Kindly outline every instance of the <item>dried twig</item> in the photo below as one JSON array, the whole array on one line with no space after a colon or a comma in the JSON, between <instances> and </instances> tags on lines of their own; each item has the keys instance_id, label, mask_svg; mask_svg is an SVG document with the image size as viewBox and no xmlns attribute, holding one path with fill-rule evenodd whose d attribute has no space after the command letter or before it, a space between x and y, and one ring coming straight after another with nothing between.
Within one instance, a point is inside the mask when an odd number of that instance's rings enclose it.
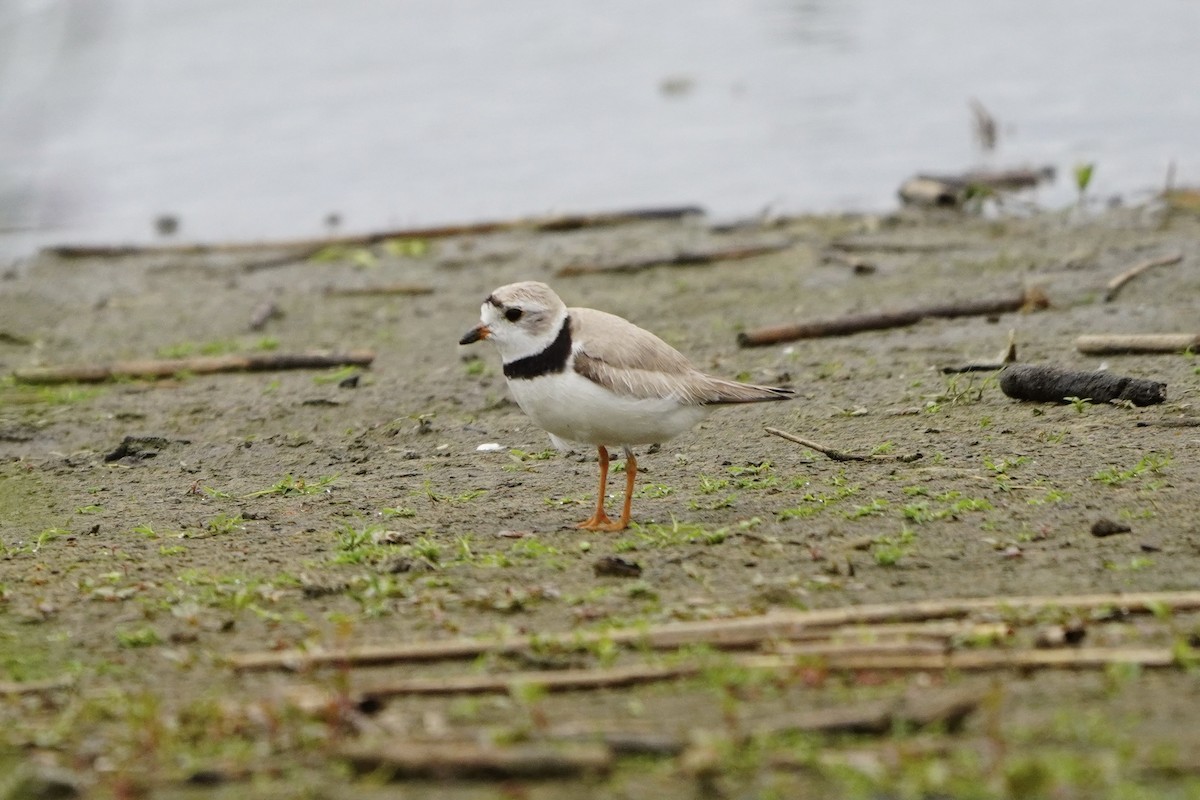
<instances>
[{"instance_id":1,"label":"dried twig","mask_svg":"<svg viewBox=\"0 0 1200 800\"><path fill-rule=\"evenodd\" d=\"M369 246L391 239L432 239L463 235L475 235L514 230L561 231L607 226L640 221L667 220L705 213L697 206L683 206L594 213L557 215L467 224L391 230L355 235L263 242L136 245L63 245L44 248L46 252L65 258L104 257L108 258L137 255L201 255L219 253L235 254L279 250L295 251L289 258L303 258L331 246Z\"/></svg>"},{"instance_id":2,"label":"dried twig","mask_svg":"<svg viewBox=\"0 0 1200 800\"><path fill-rule=\"evenodd\" d=\"M351 287L329 286L324 289L324 294L328 296L345 297L370 296L404 295L412 296L432 294L434 289L428 286L411 284L397 283L384 285L357 287Z\"/></svg>"},{"instance_id":3,"label":"dried twig","mask_svg":"<svg viewBox=\"0 0 1200 800\"><path fill-rule=\"evenodd\" d=\"M562 277L601 273L617 273L632 272L660 266L682 266L705 265L719 262L742 260L783 251L791 247L793 243L789 242L738 245L704 250L692 250L682 251L672 255L633 259L617 262L607 263L567 265L558 269L556 275Z\"/></svg>"},{"instance_id":4,"label":"dried twig","mask_svg":"<svg viewBox=\"0 0 1200 800\"><path fill-rule=\"evenodd\" d=\"M75 682L70 676L31 681L0 682L0 696L7 695L14 695L37 694L69 688L73 686Z\"/></svg>"},{"instance_id":5,"label":"dried twig","mask_svg":"<svg viewBox=\"0 0 1200 800\"><path fill-rule=\"evenodd\" d=\"M811 322L766 327L740 333L737 338L739 345L746 347L767 345L800 339L844 335L866 331L908 326L927 318L955 318L964 316L993 315L1007 312L1047 308L1050 302L1039 288L1031 288L1010 296L918 307L905 310L870 312Z\"/></svg>"},{"instance_id":6,"label":"dried twig","mask_svg":"<svg viewBox=\"0 0 1200 800\"><path fill-rule=\"evenodd\" d=\"M336 751L360 772L389 774L394 778L532 778L573 777L589 774L604 774L612 768L613 752L603 744L526 744L501 746L480 744L472 741L438 742L393 741L375 744L353 743L343 745Z\"/></svg>"},{"instance_id":7,"label":"dried twig","mask_svg":"<svg viewBox=\"0 0 1200 800\"><path fill-rule=\"evenodd\" d=\"M1025 612L1052 609L1077 610L1117 609L1127 613L1155 611L1161 609L1188 610L1200 609L1200 591L1090 595L960 598L786 612L727 619L674 622L642 629L620 629L602 632L573 632L493 639L473 638L408 643L399 645L355 647L336 651L267 651L227 655L226 661L235 670L246 671L311 668L321 666L351 667L394 663L473 658L483 654L525 652L535 647L575 650L600 643L668 650L699 642L721 650L754 647L766 640L792 638L815 629L841 628L849 625L964 618L976 613Z\"/></svg>"},{"instance_id":8,"label":"dried twig","mask_svg":"<svg viewBox=\"0 0 1200 800\"><path fill-rule=\"evenodd\" d=\"M1177 333L1173 334L1140 334L1128 335L1106 334L1081 336L1076 339L1075 346L1082 353L1099 355L1106 354L1137 353L1177 353L1190 349L1195 350L1200 349L1200 334Z\"/></svg>"},{"instance_id":9,"label":"dried twig","mask_svg":"<svg viewBox=\"0 0 1200 800\"><path fill-rule=\"evenodd\" d=\"M1069 402L1076 397L1098 404L1119 400L1126 400L1137 406L1154 405L1165 401L1166 383L1116 375L1106 372L1085 372L1065 370L1046 365L1014 364L1006 367L1000 375L999 384L1004 394L1014 399L1039 402Z\"/></svg>"},{"instance_id":10,"label":"dried twig","mask_svg":"<svg viewBox=\"0 0 1200 800\"><path fill-rule=\"evenodd\" d=\"M1115 299L1125 284L1144 273L1153 268L1161 266L1173 265L1181 262L1184 256L1180 251L1171 254L1150 259L1137 264L1114 277L1106 284L1105 302L1110 302Z\"/></svg>"},{"instance_id":11,"label":"dried twig","mask_svg":"<svg viewBox=\"0 0 1200 800\"><path fill-rule=\"evenodd\" d=\"M835 461L898 461L906 463L916 461L923 457L922 453L900 454L857 454L840 451L773 427L765 427L766 432L793 442L825 455Z\"/></svg>"},{"instance_id":12,"label":"dried twig","mask_svg":"<svg viewBox=\"0 0 1200 800\"><path fill-rule=\"evenodd\" d=\"M993 361L979 362L970 362L965 364L944 366L939 369L944 374L953 374L973 372L993 372L1001 369L1017 360L1017 352L1015 330L1010 330L1007 346Z\"/></svg>"},{"instance_id":13,"label":"dried twig","mask_svg":"<svg viewBox=\"0 0 1200 800\"><path fill-rule=\"evenodd\" d=\"M358 704L366 703L371 704L396 696L409 696L483 694L506 694L521 686L533 686L547 692L553 692L618 688L679 678L697 674L703 668L697 663L670 666L644 665L595 669L575 669L547 670L494 674L477 674L404 679L376 685L359 690L356 696Z\"/></svg>"},{"instance_id":14,"label":"dried twig","mask_svg":"<svg viewBox=\"0 0 1200 800\"><path fill-rule=\"evenodd\" d=\"M299 353L274 353L195 357L172 359L149 359L114 362L106 365L81 365L34 368L14 371L13 378L19 383L44 385L74 382L87 383L126 378L164 378L182 373L205 374L226 372L265 371L296 369L316 369L349 365L368 367L376 357L373 351L350 351L343 353L309 352Z\"/></svg>"}]
</instances>

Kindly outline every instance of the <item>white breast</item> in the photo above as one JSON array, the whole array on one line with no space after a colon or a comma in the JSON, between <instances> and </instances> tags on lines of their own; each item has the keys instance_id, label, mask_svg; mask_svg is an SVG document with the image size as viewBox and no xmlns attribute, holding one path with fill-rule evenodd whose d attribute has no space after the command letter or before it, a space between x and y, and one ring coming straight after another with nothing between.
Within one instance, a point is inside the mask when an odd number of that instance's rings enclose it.
<instances>
[{"instance_id":1,"label":"white breast","mask_svg":"<svg viewBox=\"0 0 1200 800\"><path fill-rule=\"evenodd\" d=\"M579 443L613 446L648 444L665 441L690 429L707 416L709 407L683 404L672 398L636 399L620 396L569 370L532 379L509 381L510 390L523 411L538 425L557 437Z\"/></svg>"}]
</instances>

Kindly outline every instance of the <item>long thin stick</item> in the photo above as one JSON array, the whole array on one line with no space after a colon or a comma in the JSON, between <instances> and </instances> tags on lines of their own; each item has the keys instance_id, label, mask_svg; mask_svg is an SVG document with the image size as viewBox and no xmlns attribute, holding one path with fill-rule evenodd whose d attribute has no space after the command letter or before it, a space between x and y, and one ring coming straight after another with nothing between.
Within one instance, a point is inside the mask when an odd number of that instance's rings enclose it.
<instances>
[{"instance_id":1,"label":"long thin stick","mask_svg":"<svg viewBox=\"0 0 1200 800\"><path fill-rule=\"evenodd\" d=\"M1007 669L1059 668L1076 669L1100 668L1113 664L1135 664L1152 668L1163 668L1175 666L1186 660L1200 657L1196 651L1180 654L1169 648L1097 648L960 650L941 653L856 653L832 654L813 658L813 662L830 669L849 670L912 671L941 671L945 670L984 671ZM778 669L788 665L777 656L747 656L738 660L738 666L749 669Z\"/></svg>"},{"instance_id":2,"label":"long thin stick","mask_svg":"<svg viewBox=\"0 0 1200 800\"><path fill-rule=\"evenodd\" d=\"M354 235L262 242L137 245L64 245L48 247L44 251L64 258L115 257L138 255L200 255L214 253L252 253L275 250L299 250L298 259L329 246L368 246L392 239L432 239L463 235L477 235L511 230L562 231L607 226L639 221L667 220L705 213L701 207L683 206L593 213L568 214L453 225L391 230Z\"/></svg>"},{"instance_id":3,"label":"long thin stick","mask_svg":"<svg viewBox=\"0 0 1200 800\"><path fill-rule=\"evenodd\" d=\"M60 677L34 681L0 682L0 696L9 695L35 694L69 688L74 685L74 679L69 677Z\"/></svg>"},{"instance_id":4,"label":"long thin stick","mask_svg":"<svg viewBox=\"0 0 1200 800\"><path fill-rule=\"evenodd\" d=\"M1124 335L1112 334L1084 335L1077 338L1075 344L1078 351L1088 354L1155 353L1175 354L1190 349L1200 349L1200 333L1176 333L1172 334L1142 334Z\"/></svg>"},{"instance_id":5,"label":"long thin stick","mask_svg":"<svg viewBox=\"0 0 1200 800\"><path fill-rule=\"evenodd\" d=\"M860 645L805 649L780 654L735 656L730 663L743 669L781 672L806 665L830 670L927 671L984 671L1044 668L1091 669L1124 662L1152 668L1165 668L1181 664L1181 655L1170 648L1132 648L1110 647L1049 649L1010 649L930 651L926 649ZM636 665L616 668L547 670L510 673L410 678L380 684L357 691L356 703L376 704L396 696L435 696L510 693L518 687L534 687L547 692L557 692L619 688L691 677L701 673L705 667L699 661L672 665Z\"/></svg>"},{"instance_id":6,"label":"long thin stick","mask_svg":"<svg viewBox=\"0 0 1200 800\"><path fill-rule=\"evenodd\" d=\"M1168 255L1150 259L1137 264L1114 277L1106 284L1105 302L1110 302L1115 299L1125 284L1151 269L1156 267L1176 264L1181 262L1183 258L1182 252L1177 252Z\"/></svg>"},{"instance_id":7,"label":"long thin stick","mask_svg":"<svg viewBox=\"0 0 1200 800\"><path fill-rule=\"evenodd\" d=\"M857 454L842 452L773 427L764 427L766 432L793 442L825 455L835 461L871 461L876 460L910 462L918 460L923 457L921 453L890 455L892 454Z\"/></svg>"},{"instance_id":8,"label":"long thin stick","mask_svg":"<svg viewBox=\"0 0 1200 800\"><path fill-rule=\"evenodd\" d=\"M771 326L738 333L738 345L745 347L769 345L799 339L846 335L859 332L909 326L927 318L955 318L965 316L989 315L1028 309L1041 309L1050 306L1047 297L1040 289L1032 288L1008 296L918 307L900 310L871 312L809 322Z\"/></svg>"},{"instance_id":9,"label":"long thin stick","mask_svg":"<svg viewBox=\"0 0 1200 800\"><path fill-rule=\"evenodd\" d=\"M862 605L838 608L788 612L727 619L674 622L643 629L629 628L598 632L576 632L496 639L472 638L378 646L363 646L334 651L263 651L228 655L225 661L235 670L303 669L321 666L358 666L469 658L488 653L525 652L534 647L583 648L600 643L668 650L697 642L721 649L751 648L768 639L786 639L814 629L891 622L911 622L936 619L961 619L977 613L1024 612L1049 609L1076 610L1116 609L1126 613L1144 613L1164 609L1184 611L1200 609L1200 591L1145 593L939 599L907 603Z\"/></svg>"},{"instance_id":10,"label":"long thin stick","mask_svg":"<svg viewBox=\"0 0 1200 800\"><path fill-rule=\"evenodd\" d=\"M499 674L478 674L424 678L409 678L377 685L360 690L357 694L357 702L378 702L394 696L429 696L508 693L518 686L533 686L547 692L555 692L619 688L680 678L698 674L703 667L697 663L670 666L644 665L598 669L580 669L546 670Z\"/></svg>"},{"instance_id":11,"label":"long thin stick","mask_svg":"<svg viewBox=\"0 0 1200 800\"><path fill-rule=\"evenodd\" d=\"M430 294L434 292L433 287L411 284L387 284L383 285L358 287L347 287L329 286L324 289L324 294L328 296L350 297L365 296L406 295L412 296Z\"/></svg>"},{"instance_id":12,"label":"long thin stick","mask_svg":"<svg viewBox=\"0 0 1200 800\"><path fill-rule=\"evenodd\" d=\"M668 256L650 257L610 263L568 265L557 270L556 275L562 277L601 273L620 273L633 272L660 266L687 266L713 264L718 262L742 260L783 251L792 246L791 242L741 245L707 250L694 250L684 251Z\"/></svg>"},{"instance_id":13,"label":"long thin stick","mask_svg":"<svg viewBox=\"0 0 1200 800\"><path fill-rule=\"evenodd\" d=\"M98 382L122 378L164 378L182 373L205 374L226 372L316 369L349 365L367 367L376 358L373 351L360 350L341 353L309 352L211 356L171 359L153 359L122 361L103 365L81 365L35 368L14 371L13 378L19 383L44 385L77 382L83 383Z\"/></svg>"}]
</instances>

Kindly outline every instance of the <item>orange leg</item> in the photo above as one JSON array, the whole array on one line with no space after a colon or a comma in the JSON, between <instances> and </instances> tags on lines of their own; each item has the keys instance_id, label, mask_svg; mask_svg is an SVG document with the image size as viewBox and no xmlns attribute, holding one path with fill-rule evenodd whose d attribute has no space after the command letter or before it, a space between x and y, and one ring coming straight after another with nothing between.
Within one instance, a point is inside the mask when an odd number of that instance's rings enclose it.
<instances>
[{"instance_id":1,"label":"orange leg","mask_svg":"<svg viewBox=\"0 0 1200 800\"><path fill-rule=\"evenodd\" d=\"M594 514L588 519L578 524L577 528L587 530L598 530L612 524L611 519L606 515L604 507L610 458L607 450L602 444L598 448L599 470L599 487L597 495L597 505Z\"/></svg>"},{"instance_id":2,"label":"orange leg","mask_svg":"<svg viewBox=\"0 0 1200 800\"><path fill-rule=\"evenodd\" d=\"M600 446L601 458L601 488L596 515L578 526L587 530L619 531L626 529L630 521L632 497L636 480L637 468L637 462L632 450L624 447L626 480L626 489L621 517L615 521L608 518L603 509L603 494L606 489L607 471L609 458L606 450Z\"/></svg>"}]
</instances>

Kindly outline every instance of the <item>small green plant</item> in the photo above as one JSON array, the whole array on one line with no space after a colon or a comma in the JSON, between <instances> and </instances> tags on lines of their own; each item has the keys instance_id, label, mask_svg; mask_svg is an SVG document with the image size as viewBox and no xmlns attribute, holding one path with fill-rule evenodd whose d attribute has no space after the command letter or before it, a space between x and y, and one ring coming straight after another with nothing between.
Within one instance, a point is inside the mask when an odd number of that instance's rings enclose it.
<instances>
[{"instance_id":1,"label":"small green plant","mask_svg":"<svg viewBox=\"0 0 1200 800\"><path fill-rule=\"evenodd\" d=\"M139 648L148 647L159 644L162 640L158 633L151 627L145 626L138 628L117 631L116 637L119 645L126 648Z\"/></svg>"},{"instance_id":2,"label":"small green plant","mask_svg":"<svg viewBox=\"0 0 1200 800\"><path fill-rule=\"evenodd\" d=\"M1092 480L1111 486L1117 486L1148 472L1156 474L1161 472L1171 464L1171 455L1152 452L1143 456L1133 467L1123 470L1113 466L1099 470L1092 475Z\"/></svg>"},{"instance_id":3,"label":"small green plant","mask_svg":"<svg viewBox=\"0 0 1200 800\"><path fill-rule=\"evenodd\" d=\"M1094 176L1095 168L1095 164L1091 162L1077 164L1073 169L1073 176L1079 197L1079 203L1083 202L1086 192Z\"/></svg>"},{"instance_id":4,"label":"small green plant","mask_svg":"<svg viewBox=\"0 0 1200 800\"><path fill-rule=\"evenodd\" d=\"M314 375L312 379L314 383L319 385L330 384L338 384L362 374L361 368L353 365L349 365Z\"/></svg>"},{"instance_id":5,"label":"small green plant","mask_svg":"<svg viewBox=\"0 0 1200 800\"><path fill-rule=\"evenodd\" d=\"M240 530L244 530L244 521L241 514L236 514L232 515L221 513L209 520L206 526L208 532L213 535L222 535L231 533Z\"/></svg>"},{"instance_id":6,"label":"small green plant","mask_svg":"<svg viewBox=\"0 0 1200 800\"><path fill-rule=\"evenodd\" d=\"M874 498L869 504L855 506L848 511L844 512L844 516L850 519L860 518L870 516L882 516L886 511L888 504L888 500L881 498Z\"/></svg>"},{"instance_id":7,"label":"small green plant","mask_svg":"<svg viewBox=\"0 0 1200 800\"><path fill-rule=\"evenodd\" d=\"M420 238L392 238L384 241L382 245L384 252L393 257L399 257L420 258L428 254L430 247L428 239Z\"/></svg>"},{"instance_id":8,"label":"small green plant","mask_svg":"<svg viewBox=\"0 0 1200 800\"><path fill-rule=\"evenodd\" d=\"M1081 398L1077 396L1070 396L1064 398L1078 414L1084 414L1087 408L1092 402L1090 398Z\"/></svg>"},{"instance_id":9,"label":"small green plant","mask_svg":"<svg viewBox=\"0 0 1200 800\"><path fill-rule=\"evenodd\" d=\"M915 533L905 525L897 536L883 536L878 538L872 543L871 552L876 563L881 566L893 566L905 555L911 550L916 538Z\"/></svg>"},{"instance_id":10,"label":"small green plant","mask_svg":"<svg viewBox=\"0 0 1200 800\"><path fill-rule=\"evenodd\" d=\"M302 477L297 477L289 474L268 488L242 495L243 499L255 498L269 495L290 496L303 496L316 494L322 492L337 479L337 475L319 477L316 481L308 482Z\"/></svg>"}]
</instances>

